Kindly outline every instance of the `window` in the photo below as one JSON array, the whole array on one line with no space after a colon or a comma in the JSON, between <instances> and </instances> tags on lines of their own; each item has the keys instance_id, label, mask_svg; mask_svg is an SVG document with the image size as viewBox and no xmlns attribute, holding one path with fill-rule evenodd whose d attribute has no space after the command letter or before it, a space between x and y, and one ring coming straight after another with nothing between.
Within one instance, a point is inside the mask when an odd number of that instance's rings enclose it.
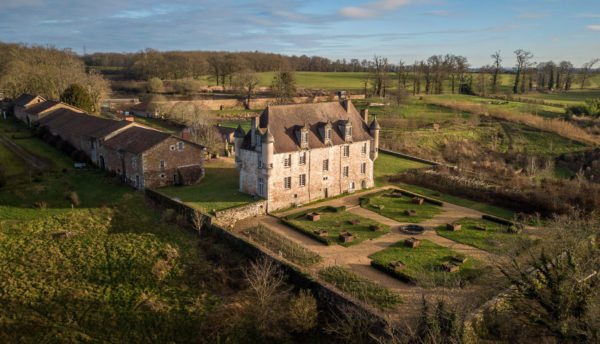
<instances>
[{"instance_id":1,"label":"window","mask_svg":"<svg viewBox=\"0 0 600 344\"><path fill-rule=\"evenodd\" d=\"M165 168L165 161L163 160L161 161L160 162L160 168Z\"/></svg>"},{"instance_id":2,"label":"window","mask_svg":"<svg viewBox=\"0 0 600 344\"><path fill-rule=\"evenodd\" d=\"M264 192L264 179L262 178L258 178L258 194L259 196L263 196Z\"/></svg>"},{"instance_id":3,"label":"window","mask_svg":"<svg viewBox=\"0 0 600 344\"><path fill-rule=\"evenodd\" d=\"M135 168L136 168L136 158L134 158L136 157L132 158L132 167Z\"/></svg>"},{"instance_id":4,"label":"window","mask_svg":"<svg viewBox=\"0 0 600 344\"><path fill-rule=\"evenodd\" d=\"M366 172L366 163L362 163L361 166L361 174L365 174Z\"/></svg>"},{"instance_id":5,"label":"window","mask_svg":"<svg viewBox=\"0 0 600 344\"><path fill-rule=\"evenodd\" d=\"M305 165L306 163L306 152L300 152L299 155L299 164L301 165Z\"/></svg>"},{"instance_id":6,"label":"window","mask_svg":"<svg viewBox=\"0 0 600 344\"><path fill-rule=\"evenodd\" d=\"M291 154L288 154L284 159L284 167L290 167L291 165Z\"/></svg>"},{"instance_id":7,"label":"window","mask_svg":"<svg viewBox=\"0 0 600 344\"><path fill-rule=\"evenodd\" d=\"M349 184L349 188L350 190L354 190L355 188L355 184L354 182L350 182Z\"/></svg>"},{"instance_id":8,"label":"window","mask_svg":"<svg viewBox=\"0 0 600 344\"><path fill-rule=\"evenodd\" d=\"M302 142L304 143L308 142L308 132L306 131L304 132L302 132L301 137Z\"/></svg>"},{"instance_id":9,"label":"window","mask_svg":"<svg viewBox=\"0 0 600 344\"><path fill-rule=\"evenodd\" d=\"M329 161L330 160L326 159L324 160L323 161L323 171L328 171L329 167Z\"/></svg>"},{"instance_id":10,"label":"window","mask_svg":"<svg viewBox=\"0 0 600 344\"><path fill-rule=\"evenodd\" d=\"M332 139L331 138L331 129L327 129L326 132L325 138L328 140Z\"/></svg>"},{"instance_id":11,"label":"window","mask_svg":"<svg viewBox=\"0 0 600 344\"><path fill-rule=\"evenodd\" d=\"M175 151L176 147L175 149L175 145L171 145L170 148L171 151Z\"/></svg>"},{"instance_id":12,"label":"window","mask_svg":"<svg viewBox=\"0 0 600 344\"><path fill-rule=\"evenodd\" d=\"M91 149L93 150L94 148L94 142L92 139L90 142Z\"/></svg>"},{"instance_id":13,"label":"window","mask_svg":"<svg viewBox=\"0 0 600 344\"><path fill-rule=\"evenodd\" d=\"M343 169L343 177L348 177L349 173L349 168L348 166L344 166Z\"/></svg>"},{"instance_id":14,"label":"window","mask_svg":"<svg viewBox=\"0 0 600 344\"><path fill-rule=\"evenodd\" d=\"M163 179L165 178L165 174L164 173L159 176Z\"/></svg>"},{"instance_id":15,"label":"window","mask_svg":"<svg viewBox=\"0 0 600 344\"><path fill-rule=\"evenodd\" d=\"M302 186L306 186L306 174L300 174L299 179L299 186L304 187Z\"/></svg>"},{"instance_id":16,"label":"window","mask_svg":"<svg viewBox=\"0 0 600 344\"><path fill-rule=\"evenodd\" d=\"M291 177L285 177L284 180L284 188L286 189L290 189L291 187Z\"/></svg>"},{"instance_id":17,"label":"window","mask_svg":"<svg viewBox=\"0 0 600 344\"><path fill-rule=\"evenodd\" d=\"M258 166L259 170L261 168L263 168L262 154L258 154L257 156L258 162Z\"/></svg>"},{"instance_id":18,"label":"window","mask_svg":"<svg viewBox=\"0 0 600 344\"><path fill-rule=\"evenodd\" d=\"M179 142L178 145L178 147L179 151L183 151L183 146L184 146L183 142Z\"/></svg>"},{"instance_id":19,"label":"window","mask_svg":"<svg viewBox=\"0 0 600 344\"><path fill-rule=\"evenodd\" d=\"M367 150L367 144L366 142L362 144L361 148L361 152L362 154L366 154Z\"/></svg>"},{"instance_id":20,"label":"window","mask_svg":"<svg viewBox=\"0 0 600 344\"><path fill-rule=\"evenodd\" d=\"M349 145L347 145L343 147L343 156L345 157L349 157L350 148Z\"/></svg>"}]
</instances>

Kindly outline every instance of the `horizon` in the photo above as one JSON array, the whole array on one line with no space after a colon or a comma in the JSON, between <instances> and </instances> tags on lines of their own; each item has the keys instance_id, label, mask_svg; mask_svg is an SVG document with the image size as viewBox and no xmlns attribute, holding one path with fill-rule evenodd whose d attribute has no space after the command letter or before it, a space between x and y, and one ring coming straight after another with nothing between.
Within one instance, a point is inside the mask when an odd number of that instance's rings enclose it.
<instances>
[{"instance_id":1,"label":"horizon","mask_svg":"<svg viewBox=\"0 0 600 344\"><path fill-rule=\"evenodd\" d=\"M600 57L600 3L588 0L580 1L575 5L552 0L535 0L527 3L517 0L512 0L498 4L480 4L472 0L461 2L454 0L406 0L350 1L341 5L329 2L305 1L210 1L199 3L183 0L166 5L158 0L153 0L147 5L138 0L125 3L114 0L102 2L66 0L58 5L42 0L8 0L0 4L0 25L5 41L31 45L54 46L60 49L68 48L80 55L99 52L134 53L149 48L161 51L214 51L247 52L257 51L274 54L320 56L334 61L338 59L372 59L373 55L387 57L390 63L396 64L401 60L408 64L439 54L453 54L467 57L472 69L491 63L490 54L501 51L504 67L509 69L515 64L513 50L520 49L531 51L536 62L570 60L577 68L594 57Z\"/></svg>"}]
</instances>

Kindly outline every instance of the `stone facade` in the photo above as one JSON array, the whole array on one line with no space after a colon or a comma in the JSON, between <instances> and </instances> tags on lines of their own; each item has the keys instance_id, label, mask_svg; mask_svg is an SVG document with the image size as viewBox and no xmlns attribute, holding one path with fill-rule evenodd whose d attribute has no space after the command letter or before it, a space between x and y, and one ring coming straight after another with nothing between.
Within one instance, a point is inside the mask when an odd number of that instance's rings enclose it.
<instances>
[{"instance_id":1,"label":"stone facade","mask_svg":"<svg viewBox=\"0 0 600 344\"><path fill-rule=\"evenodd\" d=\"M286 134L269 132L278 127L266 121L290 121L291 115L280 111L281 118L277 119L278 112L271 110L271 115L266 109L261 118L253 119L252 130L246 135L240 127L236 132L236 165L240 171L239 191L261 197L268 201L268 210L271 211L356 191L373 186L373 165L377 155L379 127L375 119L369 130L365 122L367 116L360 117L356 111L344 110L324 106L311 111L318 113L324 110L338 111L341 117L330 127L340 135L335 139L317 141L322 128L332 121L331 114L326 122L321 118L310 118L311 110L298 106L292 111L300 111L306 118L306 123L284 123L281 128L297 128L289 131L292 141ZM277 144L279 140L287 140L287 145ZM345 123L356 129L347 131ZM288 143L297 141L295 148Z\"/></svg>"}]
</instances>

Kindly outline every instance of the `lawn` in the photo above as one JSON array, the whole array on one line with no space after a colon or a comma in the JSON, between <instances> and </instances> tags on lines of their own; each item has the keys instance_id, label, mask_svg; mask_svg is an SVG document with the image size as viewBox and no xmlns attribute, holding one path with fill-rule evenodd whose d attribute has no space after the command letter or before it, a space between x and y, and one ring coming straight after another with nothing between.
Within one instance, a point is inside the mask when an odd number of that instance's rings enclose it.
<instances>
[{"instance_id":1,"label":"lawn","mask_svg":"<svg viewBox=\"0 0 600 344\"><path fill-rule=\"evenodd\" d=\"M366 302L372 304L378 308L384 310L394 306L402 302L400 297L387 289L365 278L361 277L350 271L341 267L329 267L319 271L319 277L332 284L338 288L349 293L356 298Z\"/></svg>"},{"instance_id":2,"label":"lawn","mask_svg":"<svg viewBox=\"0 0 600 344\"><path fill-rule=\"evenodd\" d=\"M205 161L205 177L198 184L189 186L171 186L159 188L158 191L169 196L178 198L182 201L191 205L206 213L216 210L222 210L250 203L256 200L255 197L239 192L239 173L231 159L223 159L216 159Z\"/></svg>"},{"instance_id":3,"label":"lawn","mask_svg":"<svg viewBox=\"0 0 600 344\"><path fill-rule=\"evenodd\" d=\"M182 127L175 125L168 121L159 119L142 117L135 117L136 122L171 134L176 135L180 135Z\"/></svg>"},{"instance_id":4,"label":"lawn","mask_svg":"<svg viewBox=\"0 0 600 344\"><path fill-rule=\"evenodd\" d=\"M386 190L361 197L360 202L361 207L377 213L383 216L390 218L399 222L403 222L418 223L431 218L443 212L442 208L438 205L426 201L419 205L412 202L412 197L401 193L397 190ZM405 214L405 211L415 210L417 214L413 215Z\"/></svg>"},{"instance_id":5,"label":"lawn","mask_svg":"<svg viewBox=\"0 0 600 344\"><path fill-rule=\"evenodd\" d=\"M387 181L386 176L398 174L411 169L431 167L430 165L415 161L402 158L389 154L380 151L374 165L374 178L377 185L383 184Z\"/></svg>"},{"instance_id":6,"label":"lawn","mask_svg":"<svg viewBox=\"0 0 600 344\"><path fill-rule=\"evenodd\" d=\"M0 173L7 177L15 177L22 176L26 175L29 170L29 168L27 164L7 148L0 142Z\"/></svg>"},{"instance_id":7,"label":"lawn","mask_svg":"<svg viewBox=\"0 0 600 344\"><path fill-rule=\"evenodd\" d=\"M523 250L531 246L534 242L525 234L514 234L507 232L507 226L496 223L491 221L468 218L464 218L456 222L462 226L461 230L455 231L446 230L446 226L441 226L436 229L437 234L454 241L473 246L483 250L497 254L506 253L513 253L517 254ZM474 227L486 228L486 230L479 230Z\"/></svg>"},{"instance_id":8,"label":"lawn","mask_svg":"<svg viewBox=\"0 0 600 344\"><path fill-rule=\"evenodd\" d=\"M329 207L320 207L282 217L282 222L299 231L327 245L339 244L346 247L358 244L364 241L379 237L389 232L389 227L372 220L345 211L344 207L337 208ZM342 243L337 236L344 231L349 231L355 238L353 242ZM320 220L314 221L307 219L306 214L314 212L321 213ZM314 233L315 230L323 230L327 232L328 236L322 237ZM375 231L370 229L371 225L378 226L381 230ZM350 221L359 220L359 223L351 224Z\"/></svg>"},{"instance_id":9,"label":"lawn","mask_svg":"<svg viewBox=\"0 0 600 344\"><path fill-rule=\"evenodd\" d=\"M466 262L462 263L455 263L459 266L459 270L455 272L447 272L443 269L442 264L451 261L453 257L466 257L449 248L434 243L428 240L421 240L420 245L414 248L407 247L403 240L381 251L375 253L368 257L372 259L371 265L397 278L410 283L414 283L426 287L434 287L438 286L451 287L456 287L463 286L467 283L473 281L484 274L484 265L481 261L468 257ZM389 264L398 261L402 262L407 267L403 270L397 271Z\"/></svg>"},{"instance_id":10,"label":"lawn","mask_svg":"<svg viewBox=\"0 0 600 344\"><path fill-rule=\"evenodd\" d=\"M548 102L562 104L566 106L582 104L586 99L600 98L600 89L591 89L573 89L567 92L538 93L525 94L520 96L521 98L540 99ZM594 79L596 86L600 86L598 83L599 77Z\"/></svg>"},{"instance_id":11,"label":"lawn","mask_svg":"<svg viewBox=\"0 0 600 344\"><path fill-rule=\"evenodd\" d=\"M244 230L239 233L248 238L251 242L256 243L285 258L297 264L308 267L318 263L322 261L322 257L301 245L298 244L285 237L278 234L263 226L256 226Z\"/></svg>"}]
</instances>

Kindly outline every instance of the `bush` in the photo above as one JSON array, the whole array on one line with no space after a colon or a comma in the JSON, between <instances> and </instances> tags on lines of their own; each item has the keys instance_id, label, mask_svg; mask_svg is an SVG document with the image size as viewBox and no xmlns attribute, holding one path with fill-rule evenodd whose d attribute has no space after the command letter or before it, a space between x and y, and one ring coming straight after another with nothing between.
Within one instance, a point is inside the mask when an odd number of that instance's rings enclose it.
<instances>
[{"instance_id":1,"label":"bush","mask_svg":"<svg viewBox=\"0 0 600 344\"><path fill-rule=\"evenodd\" d=\"M71 202L73 206L78 206L80 205L80 201L77 193L75 192L70 192L65 194L65 199Z\"/></svg>"},{"instance_id":2,"label":"bush","mask_svg":"<svg viewBox=\"0 0 600 344\"><path fill-rule=\"evenodd\" d=\"M307 332L316 326L318 317L317 302L309 290L301 290L298 296L294 297L290 300L289 317L288 319L289 325L294 332L299 333L303 333Z\"/></svg>"},{"instance_id":3,"label":"bush","mask_svg":"<svg viewBox=\"0 0 600 344\"><path fill-rule=\"evenodd\" d=\"M75 106L87 112L93 112L97 109L94 109L94 103L88 91L82 86L78 84L71 84L63 93L59 99L63 102Z\"/></svg>"}]
</instances>

